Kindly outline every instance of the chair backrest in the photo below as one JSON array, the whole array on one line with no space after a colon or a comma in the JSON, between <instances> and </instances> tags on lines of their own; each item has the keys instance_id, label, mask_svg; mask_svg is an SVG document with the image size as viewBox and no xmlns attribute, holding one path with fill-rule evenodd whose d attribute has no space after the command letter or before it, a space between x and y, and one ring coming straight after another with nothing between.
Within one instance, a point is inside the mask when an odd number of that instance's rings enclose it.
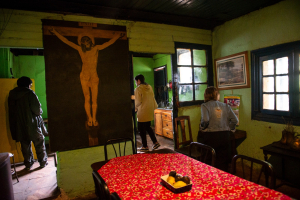
<instances>
[{"instance_id":1,"label":"chair backrest","mask_svg":"<svg viewBox=\"0 0 300 200\"><path fill-rule=\"evenodd\" d=\"M121 199L117 193L116 192L112 192L114 193L111 193L111 200L121 200Z\"/></svg>"},{"instance_id":2,"label":"chair backrest","mask_svg":"<svg viewBox=\"0 0 300 200\"><path fill-rule=\"evenodd\" d=\"M99 174L97 171L93 171L92 174L94 182L95 188L95 193L98 198L98 199L109 200L110 200L110 193L108 187L106 183L103 179Z\"/></svg>"},{"instance_id":3,"label":"chair backrest","mask_svg":"<svg viewBox=\"0 0 300 200\"><path fill-rule=\"evenodd\" d=\"M255 183L260 184L260 180L262 172L266 173L265 174L265 186L271 189L272 189L275 187L275 183L276 179L274 170L272 165L268 162L261 160L253 158L243 155L235 155L232 159L231 167L231 171L230 173L234 175L236 174L236 165L237 161L240 157L241 161L242 169L243 174L242 177L243 178ZM257 181L252 181L252 180L257 174L258 173L253 173L253 163L255 163L259 166L260 164L261 168ZM245 173L245 169L243 160L246 160L250 162L251 164L250 169L249 167L250 174L248 174L246 175L250 178L248 179L246 178ZM269 175L271 179L269 183Z\"/></svg>"},{"instance_id":4,"label":"chair backrest","mask_svg":"<svg viewBox=\"0 0 300 200\"><path fill-rule=\"evenodd\" d=\"M190 121L190 117L188 116L181 116L176 118L175 119L175 132L176 144L175 149L179 149L180 147L180 145L188 145L192 142L193 142L191 127ZM188 128L189 139L187 139L186 134L186 122L187 120ZM178 127L179 126L180 126L181 134L179 134ZM180 141L179 138L181 135L181 142L178 141Z\"/></svg>"},{"instance_id":5,"label":"chair backrest","mask_svg":"<svg viewBox=\"0 0 300 200\"><path fill-rule=\"evenodd\" d=\"M108 160L107 149L107 145L112 145L113 149L114 149L115 155L117 157L121 156L125 156L126 148L126 143L130 141L132 146L132 150L133 154L136 154L136 152L133 141L131 138L120 138L116 139L112 139L107 141L104 146L105 156L105 160ZM122 153L121 148L121 143L124 143L123 155ZM118 147L118 151L117 152L116 147Z\"/></svg>"},{"instance_id":6,"label":"chair backrest","mask_svg":"<svg viewBox=\"0 0 300 200\"><path fill-rule=\"evenodd\" d=\"M200 155L200 156L196 158L198 160L204 163L208 164L210 164L206 162L212 161L211 162L210 166L215 166L216 158L216 154L215 150L211 147L207 145L200 143L196 142L192 142L189 147L189 158L190 156L191 158L193 150L194 151L201 153L196 155Z\"/></svg>"}]
</instances>

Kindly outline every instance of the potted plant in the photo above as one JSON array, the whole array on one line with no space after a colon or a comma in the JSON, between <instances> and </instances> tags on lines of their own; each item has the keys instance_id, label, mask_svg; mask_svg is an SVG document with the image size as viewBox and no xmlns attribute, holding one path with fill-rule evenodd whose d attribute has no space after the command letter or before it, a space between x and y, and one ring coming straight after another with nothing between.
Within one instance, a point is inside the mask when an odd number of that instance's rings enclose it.
<instances>
[{"instance_id":1,"label":"potted plant","mask_svg":"<svg viewBox=\"0 0 300 200\"><path fill-rule=\"evenodd\" d=\"M283 118L285 122L285 126L283 131L282 132L282 137L280 141L282 144L286 144L287 145L293 149L298 150L300 151L300 137L299 139L300 134L296 133L295 130L294 126L292 125L292 121L288 122L286 122L284 118Z\"/></svg>"}]
</instances>

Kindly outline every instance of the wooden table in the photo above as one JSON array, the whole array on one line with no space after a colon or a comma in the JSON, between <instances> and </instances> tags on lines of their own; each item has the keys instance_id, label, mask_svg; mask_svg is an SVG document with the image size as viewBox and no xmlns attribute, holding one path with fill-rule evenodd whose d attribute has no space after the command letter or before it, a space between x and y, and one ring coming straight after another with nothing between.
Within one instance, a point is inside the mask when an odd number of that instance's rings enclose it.
<instances>
[{"instance_id":1,"label":"wooden table","mask_svg":"<svg viewBox=\"0 0 300 200\"><path fill-rule=\"evenodd\" d=\"M137 154L119 157L112 159L97 171L105 181L111 193L116 192L122 200L161 199L246 199L292 199L281 193L245 180L215 168L198 161L182 154L177 153L157 154L158 153L150 154ZM171 170L175 170L179 173L183 175L189 176L193 185L191 190L187 192L175 194L160 184L160 177L168 174Z\"/></svg>"},{"instance_id":2,"label":"wooden table","mask_svg":"<svg viewBox=\"0 0 300 200\"><path fill-rule=\"evenodd\" d=\"M151 151L145 152L142 153L146 153L153 154L155 153L162 154L173 153L177 153L176 151L166 148L160 148L162 149L156 149ZM105 161L102 161L96 162L92 164L91 165L92 170L97 171L103 166L107 163L108 163L109 160Z\"/></svg>"},{"instance_id":3,"label":"wooden table","mask_svg":"<svg viewBox=\"0 0 300 200\"><path fill-rule=\"evenodd\" d=\"M276 188L277 188L283 185L290 185L294 187L298 187L299 189L299 185L297 186L285 180L285 159L300 161L300 152L298 151L292 150L289 146L282 144L278 141L279 142L273 142L273 143L260 148L261 149L263 150L264 156L265 161L268 161L268 155L272 155L281 157L282 159L282 180L283 180L281 184L277 185Z\"/></svg>"}]
</instances>

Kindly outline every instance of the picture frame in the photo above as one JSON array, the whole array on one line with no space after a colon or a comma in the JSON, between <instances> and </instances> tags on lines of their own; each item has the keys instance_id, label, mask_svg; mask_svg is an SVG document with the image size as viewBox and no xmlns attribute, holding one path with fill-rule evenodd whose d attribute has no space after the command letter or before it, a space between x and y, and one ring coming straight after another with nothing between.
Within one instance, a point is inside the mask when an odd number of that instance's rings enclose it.
<instances>
[{"instance_id":1,"label":"picture frame","mask_svg":"<svg viewBox=\"0 0 300 200\"><path fill-rule=\"evenodd\" d=\"M215 60L215 70L216 84L216 88L219 90L228 90L232 89L249 88L250 86L249 72L248 59L248 53L249 52L245 51L243 52L224 57L216 59Z\"/></svg>"}]
</instances>

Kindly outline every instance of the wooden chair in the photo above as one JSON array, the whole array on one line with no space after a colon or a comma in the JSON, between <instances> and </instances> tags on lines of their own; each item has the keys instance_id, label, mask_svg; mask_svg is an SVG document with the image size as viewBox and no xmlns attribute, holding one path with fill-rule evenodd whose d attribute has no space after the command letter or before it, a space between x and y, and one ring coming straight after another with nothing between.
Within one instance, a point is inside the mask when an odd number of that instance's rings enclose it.
<instances>
[{"instance_id":1,"label":"wooden chair","mask_svg":"<svg viewBox=\"0 0 300 200\"><path fill-rule=\"evenodd\" d=\"M108 163L108 159L107 161L102 161L96 162L91 164L91 167L93 171L97 171L103 166L107 163Z\"/></svg>"},{"instance_id":2,"label":"wooden chair","mask_svg":"<svg viewBox=\"0 0 300 200\"><path fill-rule=\"evenodd\" d=\"M161 149L157 149L147 152L148 154L152 154L156 153L161 154L176 153L177 153L177 152L168 148L163 148Z\"/></svg>"},{"instance_id":3,"label":"wooden chair","mask_svg":"<svg viewBox=\"0 0 300 200\"><path fill-rule=\"evenodd\" d=\"M97 199L110 200L110 193L108 187L106 183L103 179L99 174L97 171L93 171L92 174L94 182L95 188L95 193L97 197Z\"/></svg>"},{"instance_id":4,"label":"wooden chair","mask_svg":"<svg viewBox=\"0 0 300 200\"><path fill-rule=\"evenodd\" d=\"M15 176L17 180L18 183L19 181L16 169L15 165L14 154L10 153L8 153L10 158L12 158L13 162L13 168L15 168L11 170L12 175L16 175Z\"/></svg>"},{"instance_id":5,"label":"wooden chair","mask_svg":"<svg viewBox=\"0 0 300 200\"><path fill-rule=\"evenodd\" d=\"M259 184L262 172L266 173L265 174L265 186L271 189L275 188L275 183L276 179L274 170L272 165L269 163L265 161L253 158L243 155L235 155L232 159L231 167L231 171L230 173L234 175L236 174L236 164L238 159L240 158L241 160L242 169L243 173L243 177L242 178L246 179L245 177L245 169L244 165L243 160L247 160L247 161L251 162L249 179L246 180L248 180L252 182L253 172L253 163L257 163L256 164L261 166L261 169L257 180L255 183ZM269 175L271 179L270 182L269 184Z\"/></svg>"},{"instance_id":6,"label":"wooden chair","mask_svg":"<svg viewBox=\"0 0 300 200\"><path fill-rule=\"evenodd\" d=\"M192 142L189 147L189 156L192 157L192 152L194 152L195 151L200 153L200 156L196 159L204 163L209 164L209 162L211 166L215 166L216 158L216 154L215 150L211 147L207 145L200 143L196 142ZM195 152L194 154L196 154Z\"/></svg>"},{"instance_id":7,"label":"wooden chair","mask_svg":"<svg viewBox=\"0 0 300 200\"><path fill-rule=\"evenodd\" d=\"M188 156L189 154L189 146L191 142L193 142L192 132L191 130L190 117L188 116L182 116L175 118L175 137L176 141L175 150L176 152L181 153ZM199 156L201 155L194 155L194 153L192 153L192 157L195 158ZM180 126L180 135L179 133L178 126ZM186 134L186 128L188 128L188 133ZM188 134L188 138L187 140L187 135ZM186 125L187 123L188 127Z\"/></svg>"},{"instance_id":8,"label":"wooden chair","mask_svg":"<svg viewBox=\"0 0 300 200\"><path fill-rule=\"evenodd\" d=\"M122 200L116 192L114 192L110 194L109 190L106 183L103 179L99 174L97 171L93 171L92 174L94 182L95 188L95 193L97 197L97 199L106 200Z\"/></svg>"},{"instance_id":9,"label":"wooden chair","mask_svg":"<svg viewBox=\"0 0 300 200\"><path fill-rule=\"evenodd\" d=\"M116 192L112 192L114 193L111 193L111 200L121 200L121 199L117 193Z\"/></svg>"},{"instance_id":10,"label":"wooden chair","mask_svg":"<svg viewBox=\"0 0 300 200\"><path fill-rule=\"evenodd\" d=\"M117 139L112 139L107 141L104 146L105 155L105 159L106 161L108 160L107 149L107 145L112 145L112 146L114 150L116 158L117 157L121 156L125 156L126 148L126 144L129 140L131 142L132 146L132 150L133 154L136 154L136 150L134 146L133 140L130 138L119 138ZM123 153L122 155L121 147L121 143L124 143L124 148ZM118 151L119 149L118 154L115 147L115 146L118 146Z\"/></svg>"}]
</instances>

